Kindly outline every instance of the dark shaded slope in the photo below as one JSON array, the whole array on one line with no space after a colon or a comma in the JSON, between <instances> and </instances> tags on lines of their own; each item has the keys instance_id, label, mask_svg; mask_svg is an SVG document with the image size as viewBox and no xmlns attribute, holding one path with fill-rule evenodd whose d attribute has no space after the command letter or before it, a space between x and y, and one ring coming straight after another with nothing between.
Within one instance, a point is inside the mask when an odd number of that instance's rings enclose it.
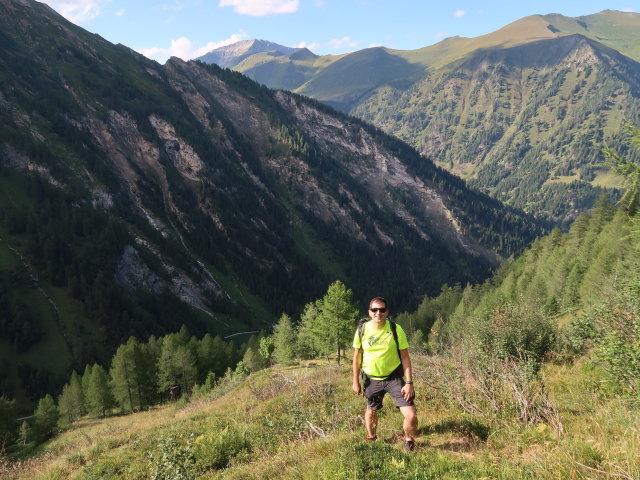
<instances>
[{"instance_id":1,"label":"dark shaded slope","mask_svg":"<svg viewBox=\"0 0 640 480\"><path fill-rule=\"evenodd\" d=\"M442 284L484 279L501 255L516 253L541 230L525 216L467 188L462 181L442 171L405 144L360 121L302 97L269 90L239 74L213 66L173 59L163 67L120 45L113 45L65 21L49 8L35 2L0 0L0 207L0 282L27 318L31 330L19 333L20 318L13 316L0 350L5 391L15 392L21 382L36 397L68 377L69 369L97 359L104 362L129 335L163 334L185 323L195 332L231 333L242 329L267 328L281 312L296 313L336 278L344 280L361 300L382 293L391 298L398 309L414 305L422 294L437 292Z\"/></svg>"}]
</instances>

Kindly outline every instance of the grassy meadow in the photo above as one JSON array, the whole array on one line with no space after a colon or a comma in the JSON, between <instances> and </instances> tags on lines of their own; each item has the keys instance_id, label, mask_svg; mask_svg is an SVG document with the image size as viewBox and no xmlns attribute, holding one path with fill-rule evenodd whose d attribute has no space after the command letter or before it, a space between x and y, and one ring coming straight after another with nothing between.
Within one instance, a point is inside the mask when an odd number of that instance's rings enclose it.
<instances>
[{"instance_id":1,"label":"grassy meadow","mask_svg":"<svg viewBox=\"0 0 640 480\"><path fill-rule=\"evenodd\" d=\"M547 364L542 373L550 400L555 404L562 426L562 432L543 423L527 425L515 420L466 413L450 398L432 385L431 358L416 351L413 355L420 426L416 452L404 453L401 449L401 417L387 397L380 417L378 442L366 442L362 420L364 400L352 394L350 364L337 365L323 360L269 368L244 377L228 377L210 392L135 414L83 419L66 431L41 446L21 445L0 467L0 479L358 479L557 479L640 478L640 406L637 399L622 398L607 389L603 373L594 365L581 359L571 365Z\"/></svg>"}]
</instances>

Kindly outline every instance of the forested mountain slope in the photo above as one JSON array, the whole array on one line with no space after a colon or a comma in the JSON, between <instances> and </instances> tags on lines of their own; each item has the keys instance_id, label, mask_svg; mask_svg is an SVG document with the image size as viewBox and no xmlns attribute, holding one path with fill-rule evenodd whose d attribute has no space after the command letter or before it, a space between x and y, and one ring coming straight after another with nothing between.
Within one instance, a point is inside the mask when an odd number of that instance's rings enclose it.
<instances>
[{"instance_id":1,"label":"forested mountain slope","mask_svg":"<svg viewBox=\"0 0 640 480\"><path fill-rule=\"evenodd\" d=\"M622 119L637 123L640 118L638 81L640 69L640 14L611 11L575 18L555 14L526 17L495 32L473 39L454 37L425 48L411 51L371 48L340 56L305 57L299 60L285 56L274 58L262 53L245 58L235 68L271 87L291 89L320 100L373 123L384 130L408 142L439 165L468 179L475 186L509 204L565 225L591 206L603 188L619 188L619 179L597 161L597 150L605 145L620 146Z\"/></svg>"},{"instance_id":2,"label":"forested mountain slope","mask_svg":"<svg viewBox=\"0 0 640 480\"><path fill-rule=\"evenodd\" d=\"M528 217L474 191L405 144L366 124L296 95L270 90L237 73L195 62L172 59L163 67L123 46L114 45L67 22L43 4L27 0L0 0L0 264L2 332L0 343L2 390L14 398L23 382L32 398L54 390L70 369L98 359L104 364L112 349L132 335L142 338L177 330L184 323L196 334L268 329L281 311L295 312L338 277L349 283L360 300L383 291L401 307L413 305L420 294L437 291L443 282L480 281L502 257L516 253L542 231Z\"/></svg>"},{"instance_id":3,"label":"forested mountain slope","mask_svg":"<svg viewBox=\"0 0 640 480\"><path fill-rule=\"evenodd\" d=\"M541 322L556 331L555 344L547 346L556 350L556 355L566 349L571 350L584 333L585 325L595 324L622 312L626 317L620 319L618 328L626 328L624 322L638 322L638 312L631 310L625 314L625 302L634 302L639 307L640 289L638 274L640 266L640 218L637 213L630 214L624 208L612 206L605 197L601 197L590 214L581 214L566 234L555 228L547 235L537 240L514 261L503 263L493 276L481 284L443 288L443 292L435 298L425 298L417 310L400 316L399 321L404 325L421 330L435 349L445 351L462 339L475 337L479 330L491 328L496 343L527 342L539 337L542 333L536 330ZM615 334L614 330L602 333L601 341L609 334ZM633 336L638 334L633 328L626 333ZM637 349L631 342L627 347Z\"/></svg>"},{"instance_id":4,"label":"forested mountain slope","mask_svg":"<svg viewBox=\"0 0 640 480\"><path fill-rule=\"evenodd\" d=\"M597 187L613 186L610 169L602 164L601 148L605 145L620 146L622 119L640 119L640 64L617 52L580 35L572 35L499 50L481 50L470 55L451 69L433 72L402 93L386 88L357 107L357 113L410 142L448 168L470 178L470 183L504 201L560 222L570 220L591 206L599 193Z\"/></svg>"}]
</instances>

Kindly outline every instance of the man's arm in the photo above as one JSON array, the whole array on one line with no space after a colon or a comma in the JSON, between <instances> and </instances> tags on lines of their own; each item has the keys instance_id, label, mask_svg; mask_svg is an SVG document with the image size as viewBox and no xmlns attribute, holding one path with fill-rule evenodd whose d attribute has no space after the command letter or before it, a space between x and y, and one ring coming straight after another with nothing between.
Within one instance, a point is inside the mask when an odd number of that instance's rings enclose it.
<instances>
[{"instance_id":1,"label":"man's arm","mask_svg":"<svg viewBox=\"0 0 640 480\"><path fill-rule=\"evenodd\" d=\"M405 379L407 383L402 387L401 391L406 401L413 399L415 395L415 391L413 386L412 369L410 357L407 349L402 349L404 350L400 350L400 355Z\"/></svg>"},{"instance_id":2,"label":"man's arm","mask_svg":"<svg viewBox=\"0 0 640 480\"><path fill-rule=\"evenodd\" d=\"M361 350L357 348L354 348L353 360L352 364L353 382L352 388L354 392L358 395L362 395L362 388L360 384L359 378L360 368L361 354Z\"/></svg>"}]
</instances>

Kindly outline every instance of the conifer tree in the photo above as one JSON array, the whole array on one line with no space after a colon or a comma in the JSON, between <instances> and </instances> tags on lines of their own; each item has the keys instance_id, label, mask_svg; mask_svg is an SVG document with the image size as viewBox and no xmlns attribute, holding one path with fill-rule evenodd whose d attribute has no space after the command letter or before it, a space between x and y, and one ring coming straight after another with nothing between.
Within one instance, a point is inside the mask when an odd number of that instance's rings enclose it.
<instances>
[{"instance_id":1,"label":"conifer tree","mask_svg":"<svg viewBox=\"0 0 640 480\"><path fill-rule=\"evenodd\" d=\"M58 397L58 407L60 414L59 425L63 428L74 422L76 419L74 412L75 408L74 409L73 399L70 390L69 384L68 383L64 385L61 393Z\"/></svg>"},{"instance_id":2,"label":"conifer tree","mask_svg":"<svg viewBox=\"0 0 640 480\"><path fill-rule=\"evenodd\" d=\"M313 358L323 353L322 326L318 320L319 312L316 302L309 302L305 307L300 319L300 324L298 330L298 351L300 355L305 358Z\"/></svg>"},{"instance_id":3,"label":"conifer tree","mask_svg":"<svg viewBox=\"0 0 640 480\"><path fill-rule=\"evenodd\" d=\"M323 334L323 342L329 352L331 350L336 351L338 365L340 362L342 352L351 342L355 331L357 318L359 310L353 299L353 293L339 280L329 286L326 294L318 303L319 314L318 319L322 326Z\"/></svg>"},{"instance_id":4,"label":"conifer tree","mask_svg":"<svg viewBox=\"0 0 640 480\"><path fill-rule=\"evenodd\" d=\"M223 375L227 367L226 352L227 346L223 339L218 335L214 337L207 333L202 339L197 346L197 362L199 381L202 382L211 371L218 377Z\"/></svg>"},{"instance_id":5,"label":"conifer tree","mask_svg":"<svg viewBox=\"0 0 640 480\"><path fill-rule=\"evenodd\" d=\"M69 383L64 386L58 400L58 407L60 415L60 425L64 427L76 421L86 413L84 396L83 392L81 379L75 370L71 375Z\"/></svg>"},{"instance_id":6,"label":"conifer tree","mask_svg":"<svg viewBox=\"0 0 640 480\"><path fill-rule=\"evenodd\" d=\"M27 421L25 419L21 424L18 435L19 442L23 445L25 445L30 442L32 434L32 430Z\"/></svg>"},{"instance_id":7,"label":"conifer tree","mask_svg":"<svg viewBox=\"0 0 640 480\"><path fill-rule=\"evenodd\" d=\"M149 405L152 398L154 375L150 365L150 358L145 358L145 352L135 338L131 337L126 344L120 346L113 357L110 370L111 383L113 396L120 407L126 411L140 410Z\"/></svg>"},{"instance_id":8,"label":"conifer tree","mask_svg":"<svg viewBox=\"0 0 640 480\"><path fill-rule=\"evenodd\" d=\"M257 348L252 347L248 347L244 355L242 360L250 372L255 372L261 370L267 366L267 361L260 353Z\"/></svg>"},{"instance_id":9,"label":"conifer tree","mask_svg":"<svg viewBox=\"0 0 640 480\"><path fill-rule=\"evenodd\" d=\"M618 203L631 215L635 215L640 205L640 166L626 159L610 148L606 148L604 151L606 157L611 160L610 164L616 172L625 178L624 194ZM640 147L640 129L627 122L625 129L629 137L629 143L636 147Z\"/></svg>"},{"instance_id":10,"label":"conifer tree","mask_svg":"<svg viewBox=\"0 0 640 480\"><path fill-rule=\"evenodd\" d=\"M15 435L15 401L9 399L3 395L0 398L0 451L1 451L12 442Z\"/></svg>"},{"instance_id":11,"label":"conifer tree","mask_svg":"<svg viewBox=\"0 0 640 480\"><path fill-rule=\"evenodd\" d=\"M91 370L86 395L86 400L89 413L99 416L104 417L109 409L114 406L114 401L109 383L109 379L107 373L103 367L96 364Z\"/></svg>"},{"instance_id":12,"label":"conifer tree","mask_svg":"<svg viewBox=\"0 0 640 480\"><path fill-rule=\"evenodd\" d=\"M51 395L48 394L39 400L38 405L34 413L35 419L35 429L39 438L43 440L49 438L55 433L57 424L59 417L59 411Z\"/></svg>"},{"instance_id":13,"label":"conifer tree","mask_svg":"<svg viewBox=\"0 0 640 480\"><path fill-rule=\"evenodd\" d=\"M197 380L197 373L196 360L189 347L184 341L188 342L186 335L179 334L177 335L168 335L164 338L158 363L158 390L162 393L179 384L183 392L188 392Z\"/></svg>"},{"instance_id":14,"label":"conifer tree","mask_svg":"<svg viewBox=\"0 0 640 480\"><path fill-rule=\"evenodd\" d=\"M174 365L174 356L178 346L178 342L175 333L164 336L157 367L158 373L158 390L163 393L173 386L177 384L177 378Z\"/></svg>"},{"instance_id":15,"label":"conifer tree","mask_svg":"<svg viewBox=\"0 0 640 480\"><path fill-rule=\"evenodd\" d=\"M85 399L85 407L88 412L89 410L87 403L87 392L89 388L89 385L92 372L92 367L89 363L85 367L81 380L82 388Z\"/></svg>"},{"instance_id":16,"label":"conifer tree","mask_svg":"<svg viewBox=\"0 0 640 480\"><path fill-rule=\"evenodd\" d=\"M265 366L269 366L272 356L274 347L273 340L272 336L265 336L260 339L259 348L258 350L260 355L264 360Z\"/></svg>"},{"instance_id":17,"label":"conifer tree","mask_svg":"<svg viewBox=\"0 0 640 480\"><path fill-rule=\"evenodd\" d=\"M295 347L296 343L296 333L290 317L286 314L283 313L274 329L274 334L273 338L274 342L274 348L273 355L275 360L279 363L283 363L285 364L291 361L296 355Z\"/></svg>"},{"instance_id":18,"label":"conifer tree","mask_svg":"<svg viewBox=\"0 0 640 480\"><path fill-rule=\"evenodd\" d=\"M190 392L197 380L197 375L196 360L188 347L181 345L176 350L173 359L177 383L181 386L182 392Z\"/></svg>"}]
</instances>

